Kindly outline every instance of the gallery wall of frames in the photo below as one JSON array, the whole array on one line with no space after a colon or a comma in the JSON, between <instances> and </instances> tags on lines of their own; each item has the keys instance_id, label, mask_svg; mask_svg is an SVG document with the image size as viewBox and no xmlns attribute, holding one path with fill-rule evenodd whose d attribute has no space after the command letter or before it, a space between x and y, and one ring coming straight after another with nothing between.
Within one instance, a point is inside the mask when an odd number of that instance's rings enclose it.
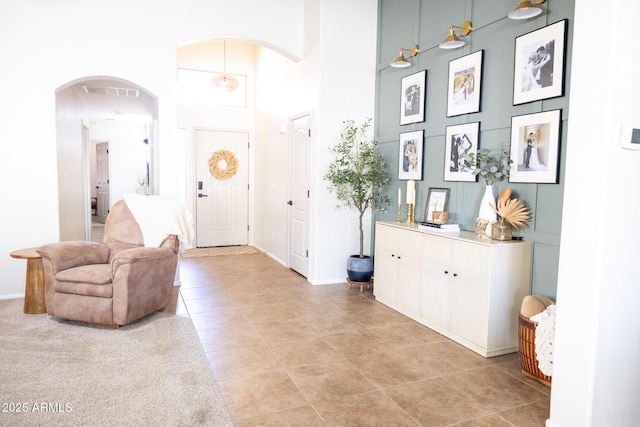
<instances>
[{"instance_id":1,"label":"gallery wall of frames","mask_svg":"<svg viewBox=\"0 0 640 427\"><path fill-rule=\"evenodd\" d=\"M415 221L422 221L430 189L447 189L449 220L468 230L474 230L480 202L485 192L485 183L473 174L464 154L482 149L498 150L507 147L512 161L509 179L493 185L495 195L507 186L530 207L531 217L527 227L516 231L522 238L533 243L532 293L555 298L562 213L563 181L569 111L572 33L574 0L546 0L539 16L523 20L508 19L507 15L517 2L510 0L417 0L411 1L379 0L378 53L376 96L375 137L380 152L387 161L392 181L387 191L393 205L405 206L404 196L407 180L415 180ZM466 35L457 35L465 42L461 48L443 49L439 46L451 26L462 22L469 23ZM409 65L399 69L390 65L400 49L413 45L419 46L416 55L405 55ZM395 220L397 212L393 209L387 213L375 213L373 220Z\"/></svg>"}]
</instances>

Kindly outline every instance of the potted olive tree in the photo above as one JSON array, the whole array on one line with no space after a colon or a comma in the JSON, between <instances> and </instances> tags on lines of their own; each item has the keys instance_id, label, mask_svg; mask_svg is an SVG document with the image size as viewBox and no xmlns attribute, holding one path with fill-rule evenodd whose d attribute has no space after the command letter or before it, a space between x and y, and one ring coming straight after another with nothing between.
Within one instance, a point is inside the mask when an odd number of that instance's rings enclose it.
<instances>
[{"instance_id":1,"label":"potted olive tree","mask_svg":"<svg viewBox=\"0 0 640 427\"><path fill-rule=\"evenodd\" d=\"M346 120L339 141L331 150L335 155L335 159L330 163L328 171L324 177L330 184L329 190L335 193L340 203L337 207L355 208L359 213L359 254L351 255L347 264L347 272L350 280L358 282L369 282L373 273L373 261L371 257L364 255L364 242L363 217L366 211L370 208L384 212L390 206L390 200L384 192L384 188L390 181L385 160L377 153L377 143L367 137L371 124L371 119L367 118L359 127L353 120Z\"/></svg>"}]
</instances>

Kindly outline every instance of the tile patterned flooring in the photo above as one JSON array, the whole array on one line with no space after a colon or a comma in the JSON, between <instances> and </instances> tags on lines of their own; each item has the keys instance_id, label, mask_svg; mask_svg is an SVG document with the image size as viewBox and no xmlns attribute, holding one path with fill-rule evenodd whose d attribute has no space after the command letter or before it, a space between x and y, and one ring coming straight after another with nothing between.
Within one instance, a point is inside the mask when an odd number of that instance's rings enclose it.
<instances>
[{"instance_id":1,"label":"tile patterned flooring","mask_svg":"<svg viewBox=\"0 0 640 427\"><path fill-rule=\"evenodd\" d=\"M521 375L518 353L486 359L429 329L375 301L371 290L360 293L357 287L348 288L346 283L332 285L312 286L306 279L263 254L180 259L181 285L175 308L176 314L191 316L234 424L239 427L256 426L544 426L549 414L550 389Z\"/></svg>"}]
</instances>

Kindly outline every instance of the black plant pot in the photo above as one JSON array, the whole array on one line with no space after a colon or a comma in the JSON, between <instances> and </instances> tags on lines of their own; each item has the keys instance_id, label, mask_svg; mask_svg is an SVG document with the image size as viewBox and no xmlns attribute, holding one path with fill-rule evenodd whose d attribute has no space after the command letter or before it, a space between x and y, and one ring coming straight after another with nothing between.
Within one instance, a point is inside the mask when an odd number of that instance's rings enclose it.
<instances>
[{"instance_id":1,"label":"black plant pot","mask_svg":"<svg viewBox=\"0 0 640 427\"><path fill-rule=\"evenodd\" d=\"M348 260L347 267L348 278L352 281L357 282L369 282L373 274L373 259L369 256L365 256L361 258L357 255L351 255Z\"/></svg>"}]
</instances>

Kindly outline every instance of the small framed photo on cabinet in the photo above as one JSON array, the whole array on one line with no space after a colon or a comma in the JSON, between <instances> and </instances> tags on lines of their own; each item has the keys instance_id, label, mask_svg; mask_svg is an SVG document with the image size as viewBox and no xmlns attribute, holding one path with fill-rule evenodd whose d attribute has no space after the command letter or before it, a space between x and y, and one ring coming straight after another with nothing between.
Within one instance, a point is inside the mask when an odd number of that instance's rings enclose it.
<instances>
[{"instance_id":1,"label":"small framed photo on cabinet","mask_svg":"<svg viewBox=\"0 0 640 427\"><path fill-rule=\"evenodd\" d=\"M447 211L449 194L450 188L434 188L430 187L428 190L427 199L423 221L426 222L433 222L433 211Z\"/></svg>"}]
</instances>

